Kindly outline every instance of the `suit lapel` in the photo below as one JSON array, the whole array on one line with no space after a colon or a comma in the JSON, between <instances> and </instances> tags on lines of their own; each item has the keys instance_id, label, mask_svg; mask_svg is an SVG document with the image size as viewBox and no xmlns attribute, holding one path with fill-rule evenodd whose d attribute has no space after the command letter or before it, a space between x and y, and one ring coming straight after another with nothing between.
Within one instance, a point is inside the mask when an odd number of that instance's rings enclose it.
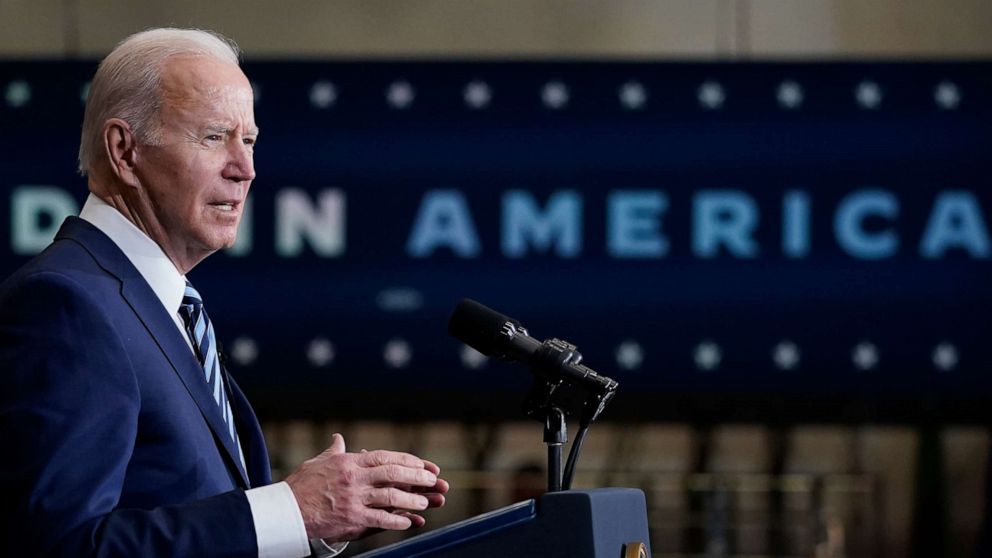
<instances>
[{"instance_id":1,"label":"suit lapel","mask_svg":"<svg viewBox=\"0 0 992 558\"><path fill-rule=\"evenodd\" d=\"M261 428L250 405L237 384L225 370L225 378L231 394L230 399L237 429L245 455L249 478L253 487L271 484L271 467L266 446Z\"/></svg>"},{"instance_id":2,"label":"suit lapel","mask_svg":"<svg viewBox=\"0 0 992 558\"><path fill-rule=\"evenodd\" d=\"M93 226L80 219L69 217L56 237L74 240L88 250L102 267L121 281L121 294L143 324L183 383L205 419L229 466L235 471L245 489L250 486L247 475L241 465L235 445L229 434L220 409L213 397L204 376L203 370L172 318L148 284L119 248L105 235Z\"/></svg>"},{"instance_id":3,"label":"suit lapel","mask_svg":"<svg viewBox=\"0 0 992 558\"><path fill-rule=\"evenodd\" d=\"M240 463L234 441L229 434L220 409L214 398L205 379L203 369L183 338L175 323L138 272L133 269L133 276L123 278L122 295L153 337L191 395L211 429L217 442L223 449L229 464L236 468L243 483L248 486L248 478Z\"/></svg>"}]
</instances>

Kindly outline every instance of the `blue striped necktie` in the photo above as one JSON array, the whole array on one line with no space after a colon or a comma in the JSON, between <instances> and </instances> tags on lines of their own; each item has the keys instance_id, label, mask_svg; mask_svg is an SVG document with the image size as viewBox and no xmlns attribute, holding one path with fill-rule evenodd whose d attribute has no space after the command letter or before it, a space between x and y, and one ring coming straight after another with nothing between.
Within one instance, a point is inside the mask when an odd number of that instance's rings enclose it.
<instances>
[{"instance_id":1,"label":"blue striped necktie","mask_svg":"<svg viewBox=\"0 0 992 558\"><path fill-rule=\"evenodd\" d=\"M235 427L232 410L223 381L217 350L217 343L212 325L203 306L202 298L187 279L183 300L179 310L195 352L204 372L205 379L221 412L229 434L235 445L242 467L246 470L245 462L240 443Z\"/></svg>"}]
</instances>

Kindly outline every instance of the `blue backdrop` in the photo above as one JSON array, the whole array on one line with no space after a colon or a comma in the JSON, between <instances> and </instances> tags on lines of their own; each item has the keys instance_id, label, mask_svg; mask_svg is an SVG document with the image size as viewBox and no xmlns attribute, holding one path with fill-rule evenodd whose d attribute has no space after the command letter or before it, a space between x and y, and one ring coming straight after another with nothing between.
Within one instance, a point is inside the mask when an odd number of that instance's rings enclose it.
<instances>
[{"instance_id":1,"label":"blue backdrop","mask_svg":"<svg viewBox=\"0 0 992 558\"><path fill-rule=\"evenodd\" d=\"M614 416L778 416L840 419L859 416L986 420L990 401L992 248L989 240L992 62L863 63L268 62L244 64L256 88L256 118L261 129L250 210L235 251L208 259L189 275L204 294L236 375L265 409L275 412L292 396L296 412L489 415L526 390L527 373L481 361L445 335L446 317L460 297L473 297L522 321L536 337L560 336L578 345L590 366L622 382ZM85 196L85 181L73 172L86 83L96 66L89 62L7 62L0 64L0 272L7 275L47 242L64 214L77 210ZM373 392L389 407L367 405Z\"/></svg>"}]
</instances>

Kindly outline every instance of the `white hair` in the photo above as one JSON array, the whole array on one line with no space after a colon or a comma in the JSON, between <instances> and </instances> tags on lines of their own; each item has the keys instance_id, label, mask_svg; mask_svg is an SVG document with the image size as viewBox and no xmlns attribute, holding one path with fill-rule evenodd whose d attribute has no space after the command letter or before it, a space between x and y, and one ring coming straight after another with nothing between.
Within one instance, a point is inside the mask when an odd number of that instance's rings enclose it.
<instances>
[{"instance_id":1,"label":"white hair","mask_svg":"<svg viewBox=\"0 0 992 558\"><path fill-rule=\"evenodd\" d=\"M159 131L155 118L161 105L160 82L162 69L167 59L174 56L207 56L239 65L239 49L233 41L215 32L196 29L156 28L133 34L122 41L101 62L91 83L86 102L79 153L79 172L85 175L91 168L96 154L102 151L102 127L109 118L119 118L128 122L140 143L157 144Z\"/></svg>"}]
</instances>

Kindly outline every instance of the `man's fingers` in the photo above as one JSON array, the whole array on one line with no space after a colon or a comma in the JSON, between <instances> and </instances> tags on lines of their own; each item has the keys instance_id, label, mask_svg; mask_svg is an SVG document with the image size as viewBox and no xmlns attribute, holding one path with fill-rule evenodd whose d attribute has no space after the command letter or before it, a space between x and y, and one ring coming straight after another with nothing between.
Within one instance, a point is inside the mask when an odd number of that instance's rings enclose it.
<instances>
[{"instance_id":1,"label":"man's fingers","mask_svg":"<svg viewBox=\"0 0 992 558\"><path fill-rule=\"evenodd\" d=\"M393 513L400 515L407 518L411 520L412 527L417 528L424 526L426 522L425 518L417 514L411 512L405 511L398 511Z\"/></svg>"},{"instance_id":2,"label":"man's fingers","mask_svg":"<svg viewBox=\"0 0 992 558\"><path fill-rule=\"evenodd\" d=\"M448 492L448 486L446 482L439 479L439 484L429 488L425 487L413 487L397 486L396 488L413 493L422 495L428 499L428 507L433 508L440 507L444 505L446 501L444 494ZM439 490L437 488L443 481L443 489Z\"/></svg>"},{"instance_id":3,"label":"man's fingers","mask_svg":"<svg viewBox=\"0 0 992 558\"><path fill-rule=\"evenodd\" d=\"M435 493L427 493L422 495L428 500L428 508L437 508L443 506L446 500L445 496L443 494Z\"/></svg>"},{"instance_id":4,"label":"man's fingers","mask_svg":"<svg viewBox=\"0 0 992 558\"><path fill-rule=\"evenodd\" d=\"M426 496L414 494L390 487L384 488L375 488L368 491L365 497L365 505L378 508L389 508L405 510L420 510L425 509L429 506L430 501Z\"/></svg>"},{"instance_id":5,"label":"man's fingers","mask_svg":"<svg viewBox=\"0 0 992 558\"><path fill-rule=\"evenodd\" d=\"M392 513L386 510L378 509L368 509L365 518L365 522L367 526L374 528L390 530L404 530L409 528L414 524L411 518L399 513Z\"/></svg>"},{"instance_id":6,"label":"man's fingers","mask_svg":"<svg viewBox=\"0 0 992 558\"><path fill-rule=\"evenodd\" d=\"M393 464L412 468L421 469L425 468L425 462L419 458L411 454L386 450L375 450L357 454L358 464L367 467L374 467Z\"/></svg>"},{"instance_id":7,"label":"man's fingers","mask_svg":"<svg viewBox=\"0 0 992 558\"><path fill-rule=\"evenodd\" d=\"M423 460L424 464L424 468L436 475L440 475L440 467L432 462L427 460Z\"/></svg>"},{"instance_id":8,"label":"man's fingers","mask_svg":"<svg viewBox=\"0 0 992 558\"><path fill-rule=\"evenodd\" d=\"M424 469L411 468L398 465L384 465L366 469L366 478L372 484L377 486L390 485L405 486L434 487L438 482L437 477L432 473Z\"/></svg>"},{"instance_id":9,"label":"man's fingers","mask_svg":"<svg viewBox=\"0 0 992 558\"><path fill-rule=\"evenodd\" d=\"M446 494L450 489L449 483L445 480L439 478L433 487L434 491L440 494Z\"/></svg>"},{"instance_id":10,"label":"man's fingers","mask_svg":"<svg viewBox=\"0 0 992 558\"><path fill-rule=\"evenodd\" d=\"M426 494L431 493L446 494L450 489L449 483L445 480L439 478L433 486L428 487L424 486L400 487L416 493Z\"/></svg>"}]
</instances>

